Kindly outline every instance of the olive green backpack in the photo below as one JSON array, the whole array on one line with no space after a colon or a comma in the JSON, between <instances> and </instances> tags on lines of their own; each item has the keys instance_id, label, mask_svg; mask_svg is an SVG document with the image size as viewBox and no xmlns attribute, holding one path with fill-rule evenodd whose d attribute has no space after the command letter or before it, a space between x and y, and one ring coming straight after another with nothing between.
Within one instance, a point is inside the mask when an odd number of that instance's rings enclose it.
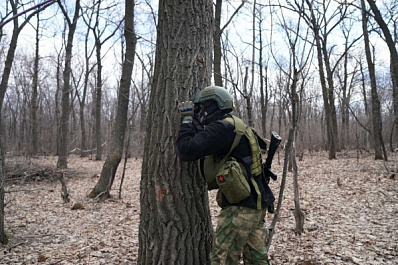
<instances>
[{"instance_id":1,"label":"olive green backpack","mask_svg":"<svg viewBox=\"0 0 398 265\"><path fill-rule=\"evenodd\" d=\"M258 195L258 200L257 205L261 208L261 194L255 181L252 176L260 176L262 172L262 163L261 154L256 136L250 127L245 124L240 118L233 116L223 120L234 125L236 134L232 145L228 153L222 159L215 155L207 156L204 158L199 160L199 173L206 181L208 185L208 190L219 189L230 203L237 203L249 196L251 191L248 181L250 180ZM229 156L233 150L237 147L243 134L249 140L253 161L251 168L252 175L249 179L245 167L234 158Z\"/></svg>"}]
</instances>

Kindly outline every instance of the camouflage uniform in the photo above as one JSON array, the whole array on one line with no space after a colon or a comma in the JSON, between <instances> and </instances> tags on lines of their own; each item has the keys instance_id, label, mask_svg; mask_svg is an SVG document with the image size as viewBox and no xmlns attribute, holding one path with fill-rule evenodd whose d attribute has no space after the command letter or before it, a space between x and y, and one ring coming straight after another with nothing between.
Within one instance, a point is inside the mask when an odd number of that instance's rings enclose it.
<instances>
[{"instance_id":1,"label":"camouflage uniform","mask_svg":"<svg viewBox=\"0 0 398 265\"><path fill-rule=\"evenodd\" d=\"M268 265L268 257L265 245L265 235L266 231L264 222L266 213L266 209L258 210L240 206L229 206L222 209L219 218L218 224L214 238L211 256L211 265L226 265L239 264L241 254L243 253L244 264L258 265Z\"/></svg>"}]
</instances>

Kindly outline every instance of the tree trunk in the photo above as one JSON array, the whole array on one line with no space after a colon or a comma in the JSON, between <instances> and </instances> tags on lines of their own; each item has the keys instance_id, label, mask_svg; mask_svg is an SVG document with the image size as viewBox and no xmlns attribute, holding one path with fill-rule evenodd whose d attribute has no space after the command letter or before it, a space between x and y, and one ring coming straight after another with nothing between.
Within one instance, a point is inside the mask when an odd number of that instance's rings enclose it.
<instances>
[{"instance_id":1,"label":"tree trunk","mask_svg":"<svg viewBox=\"0 0 398 265\"><path fill-rule=\"evenodd\" d=\"M259 38L259 67L260 89L260 95L261 117L261 124L262 136L266 138L266 123L268 104L268 84L267 69L267 65L265 68L265 77L263 74L263 56L262 25L263 20L262 15L262 10L260 10L259 15L259 34L258 32Z\"/></svg>"},{"instance_id":2,"label":"tree trunk","mask_svg":"<svg viewBox=\"0 0 398 265\"><path fill-rule=\"evenodd\" d=\"M55 155L59 156L60 148L61 129L60 116L60 105L59 107L60 102L59 98L60 98L59 94L61 90L61 80L60 82L61 76L60 78L61 72L61 52L60 50L57 57L56 78L56 82L55 103L55 112L56 132L56 150Z\"/></svg>"},{"instance_id":3,"label":"tree trunk","mask_svg":"<svg viewBox=\"0 0 398 265\"><path fill-rule=\"evenodd\" d=\"M195 92L210 84L212 59L211 55L213 30L212 5L212 0L202 0L187 2L175 0L159 0L159 18L157 36L155 69L152 89L150 97L148 119L152 123L147 125L144 155L142 169L141 190L141 213L139 233L139 251L138 264L195 264L202 265L207 263L211 247L212 229L206 184L198 175L195 162L186 163L179 160L177 156L176 145L177 132L179 127L180 117L177 111L177 103L192 99Z\"/></svg>"},{"instance_id":4,"label":"tree trunk","mask_svg":"<svg viewBox=\"0 0 398 265\"><path fill-rule=\"evenodd\" d=\"M92 70L92 68L90 68L90 59L93 51L89 52L88 48L89 34L90 30L89 23L85 21L87 25L87 31L85 37L85 44L84 48L85 56L85 68L84 77L83 90L80 102L79 103L80 107L79 114L80 118L81 138L81 157L86 157L90 154L87 151L88 147L87 140L87 135L85 113L85 107L87 92L88 85L89 81L89 77ZM77 90L76 93L78 94Z\"/></svg>"},{"instance_id":5,"label":"tree trunk","mask_svg":"<svg viewBox=\"0 0 398 265\"><path fill-rule=\"evenodd\" d=\"M39 64L39 21L40 23L39 16L39 12L37 15L36 42L35 45L35 56L34 63L32 91L31 102L31 107L30 111L31 117L31 143L30 148L31 146L31 150L30 154L32 155L36 155L38 150L38 130L37 113L38 107L37 103L38 99L38 86Z\"/></svg>"},{"instance_id":6,"label":"tree trunk","mask_svg":"<svg viewBox=\"0 0 398 265\"><path fill-rule=\"evenodd\" d=\"M376 80L375 69L373 62L371 57L370 44L367 27L367 21L366 8L364 0L361 0L362 12L362 26L364 37L365 52L367 61L370 80L371 86L371 92L372 114L373 136L375 148L375 159L383 159L383 149L385 155L384 159L387 160L387 157L385 152L384 143L382 136L382 123L379 97L378 96Z\"/></svg>"},{"instance_id":7,"label":"tree trunk","mask_svg":"<svg viewBox=\"0 0 398 265\"><path fill-rule=\"evenodd\" d=\"M98 196L101 198L106 198L110 196L110 190L113 184L117 168L122 158L125 134L127 126L128 116L128 109L131 79L134 63L136 44L137 40L134 29L134 1L125 1L125 27L124 34L126 41L126 49L125 58L123 62L122 71L118 96L118 104L115 125L109 153L104 163L101 173L100 179L89 195L90 198L94 198Z\"/></svg>"},{"instance_id":8,"label":"tree trunk","mask_svg":"<svg viewBox=\"0 0 398 265\"><path fill-rule=\"evenodd\" d=\"M216 86L223 86L222 76L221 71L221 59L222 55L221 38L223 31L232 20L233 18L243 6L246 1L242 1L242 2L234 12L231 16L226 24L221 28L222 3L223 0L216 0L214 15L215 13L214 24L213 41L214 57L213 61L214 69L214 82Z\"/></svg>"},{"instance_id":9,"label":"tree trunk","mask_svg":"<svg viewBox=\"0 0 398 265\"><path fill-rule=\"evenodd\" d=\"M5 197L5 192L4 188L5 182L4 161L3 137L0 137L0 243L3 244L7 244L8 242L8 238L5 232L4 225L4 213L5 203L4 205Z\"/></svg>"},{"instance_id":10,"label":"tree trunk","mask_svg":"<svg viewBox=\"0 0 398 265\"><path fill-rule=\"evenodd\" d=\"M68 33L66 49L65 50L65 63L63 75L62 101L61 106L62 111L61 116L61 129L60 142L59 155L57 163L57 168L67 168L68 146L69 119L70 107L70 92L71 88L70 84L71 72L72 71L71 66L72 53L73 41L80 9L80 0L76 0L75 5L75 10L73 19L71 22L68 18L68 15L64 12L65 17L68 21L68 25L69 29ZM63 8L59 1L59 5Z\"/></svg>"},{"instance_id":11,"label":"tree trunk","mask_svg":"<svg viewBox=\"0 0 398 265\"><path fill-rule=\"evenodd\" d=\"M292 126L289 130L289 132L287 142L285 146L285 151L283 168L282 177L278 198L277 206L273 219L269 228L268 227L268 232L265 244L268 251L271 245L273 236L275 232L275 228L278 221L284 195L283 196L286 183L287 172L288 168L289 157L291 150L293 142L294 134L294 129Z\"/></svg>"},{"instance_id":12,"label":"tree trunk","mask_svg":"<svg viewBox=\"0 0 398 265\"><path fill-rule=\"evenodd\" d=\"M324 67L322 53L323 55L322 48L321 39L319 31L319 26L316 19L314 12L312 8L312 3L308 0L306 0L307 4L310 9L311 15L311 19L312 27L314 34L317 51L317 56L318 60L320 81L322 89L322 93L324 104L327 135L327 142L329 154L329 159L336 159L336 148L333 135L333 125L331 103L330 105L328 90L326 84L326 80L324 71Z\"/></svg>"},{"instance_id":13,"label":"tree trunk","mask_svg":"<svg viewBox=\"0 0 398 265\"><path fill-rule=\"evenodd\" d=\"M295 59L293 59L293 75L290 93L291 94L292 112L292 118L291 125L293 132L293 141L291 147L291 155L290 160L292 165L294 197L295 211L294 213L296 226L295 233L299 235L304 231L304 214L301 210L300 206L299 193L298 174L298 170L296 158L295 143L295 136L299 118L299 97L297 93L298 72L295 67ZM295 46L292 45L291 49L294 57L295 54Z\"/></svg>"},{"instance_id":14,"label":"tree trunk","mask_svg":"<svg viewBox=\"0 0 398 265\"><path fill-rule=\"evenodd\" d=\"M96 123L95 121L96 126L95 126L96 148L96 160L101 160L102 158L102 140L101 129L102 131L101 124L101 117L102 103L101 105L102 97L102 79L101 74L102 76L101 54L101 44L98 39L96 42L97 70L97 76L96 87L95 92L96 90L95 96L96 94L95 105L95 117Z\"/></svg>"},{"instance_id":15,"label":"tree trunk","mask_svg":"<svg viewBox=\"0 0 398 265\"><path fill-rule=\"evenodd\" d=\"M304 231L304 226L305 216L300 206L299 188L298 179L298 170L296 158L296 151L294 146L292 146L291 155L293 171L293 178L294 198L295 209L294 214L296 227L295 228L295 234L297 235L301 235Z\"/></svg>"},{"instance_id":16,"label":"tree trunk","mask_svg":"<svg viewBox=\"0 0 398 265\"><path fill-rule=\"evenodd\" d=\"M327 48L327 41L326 43L327 38L326 34L324 34L322 39L324 40L320 42L322 47L323 57L326 73L326 78L328 86L327 91L328 104L329 106L331 117L330 116L331 122L331 127L332 131L331 133L331 137L333 137L333 143L334 143L332 147L334 153L340 150L340 146L339 142L337 122L337 116L335 104L334 93L334 89L333 72L331 68L329 54Z\"/></svg>"},{"instance_id":17,"label":"tree trunk","mask_svg":"<svg viewBox=\"0 0 398 265\"><path fill-rule=\"evenodd\" d=\"M397 137L396 141L398 144L398 52L396 48L396 41L393 39L389 29L382 16L374 0L367 0L374 14L374 17L381 29L390 52L391 64L391 75L393 87L393 106L395 118L396 133L396 137Z\"/></svg>"},{"instance_id":18,"label":"tree trunk","mask_svg":"<svg viewBox=\"0 0 398 265\"><path fill-rule=\"evenodd\" d=\"M221 72L221 55L222 57L221 48L221 38L222 32L220 26L221 21L222 1L224 0L216 0L215 9L214 14L215 12L215 16L214 25L215 25L214 30L213 44L214 54L213 65L214 63L214 82L216 86L223 86L223 84Z\"/></svg>"},{"instance_id":19,"label":"tree trunk","mask_svg":"<svg viewBox=\"0 0 398 265\"><path fill-rule=\"evenodd\" d=\"M16 49L17 45L17 41L19 36L20 30L18 27L18 21L16 18L14 21L14 27L8 50L6 59L4 64L4 68L0 85L0 114L1 112L2 107L4 99L4 98L8 84L12 67L13 62ZM16 14L17 11L13 12Z\"/></svg>"},{"instance_id":20,"label":"tree trunk","mask_svg":"<svg viewBox=\"0 0 398 265\"><path fill-rule=\"evenodd\" d=\"M246 101L247 116L248 120L248 125L253 128L252 108L251 99L251 94L249 94L247 90L248 82L248 67L245 68L245 73L243 89L243 95Z\"/></svg>"},{"instance_id":21,"label":"tree trunk","mask_svg":"<svg viewBox=\"0 0 398 265\"><path fill-rule=\"evenodd\" d=\"M365 111L366 122L367 126L370 122L370 116L369 111L368 100L366 90L365 76L364 67L362 61L362 59L360 59L359 63L361 78L361 91L363 99ZM364 144L366 148L370 149L370 142L369 140L370 136L370 132L366 131L366 134L364 138Z\"/></svg>"}]
</instances>

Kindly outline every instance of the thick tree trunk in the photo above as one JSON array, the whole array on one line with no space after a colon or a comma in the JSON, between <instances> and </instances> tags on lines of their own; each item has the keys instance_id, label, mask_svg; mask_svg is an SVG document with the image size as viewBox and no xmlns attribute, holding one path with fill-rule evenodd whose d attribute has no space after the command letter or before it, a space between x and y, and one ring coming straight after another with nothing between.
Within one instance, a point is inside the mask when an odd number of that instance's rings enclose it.
<instances>
[{"instance_id":1,"label":"thick tree trunk","mask_svg":"<svg viewBox=\"0 0 398 265\"><path fill-rule=\"evenodd\" d=\"M196 91L210 84L212 59L211 54L213 30L212 5L212 0L201 0L190 2L183 2L176 0L160 0L154 79L150 98L148 119L152 123L147 125L144 158L142 168L141 191L141 215L139 233L139 253L138 264L195 264L202 265L207 263L211 247L212 230L206 185L203 179L198 176L195 162L187 163L181 162L178 158L175 144L180 121L180 116L177 111L177 103L192 99Z\"/></svg>"},{"instance_id":2,"label":"thick tree trunk","mask_svg":"<svg viewBox=\"0 0 398 265\"><path fill-rule=\"evenodd\" d=\"M367 20L366 9L364 0L361 0L362 10L362 26L364 37L365 52L367 61L370 80L371 86L371 92L372 114L373 136L375 148L375 159L383 159L383 149L385 154L384 142L382 136L382 125L380 105L377 89L375 70L374 64L373 63L370 49L370 45L367 27ZM387 160L386 153L384 159Z\"/></svg>"},{"instance_id":3,"label":"thick tree trunk","mask_svg":"<svg viewBox=\"0 0 398 265\"><path fill-rule=\"evenodd\" d=\"M137 40L134 29L134 1L125 1L125 27L124 34L126 41L126 49L125 58L123 62L122 72L118 97L118 103L117 112L114 131L110 150L102 169L100 179L89 195L90 198L94 198L98 196L102 198L106 198L110 195L109 193L114 181L116 171L121 160L123 152L124 141L127 125L129 97L132 73L134 64L135 52L136 44Z\"/></svg>"},{"instance_id":4,"label":"thick tree trunk","mask_svg":"<svg viewBox=\"0 0 398 265\"><path fill-rule=\"evenodd\" d=\"M68 146L69 119L70 109L70 91L71 87L70 85L71 73L72 53L73 41L80 9L80 0L76 0L75 5L75 11L74 16L72 22L68 21L69 30L68 32L67 43L65 51L65 63L63 75L62 101L61 106L61 122L60 126L61 130L60 141L59 155L57 163L57 168L67 168ZM67 17L67 14L64 15Z\"/></svg>"}]
</instances>

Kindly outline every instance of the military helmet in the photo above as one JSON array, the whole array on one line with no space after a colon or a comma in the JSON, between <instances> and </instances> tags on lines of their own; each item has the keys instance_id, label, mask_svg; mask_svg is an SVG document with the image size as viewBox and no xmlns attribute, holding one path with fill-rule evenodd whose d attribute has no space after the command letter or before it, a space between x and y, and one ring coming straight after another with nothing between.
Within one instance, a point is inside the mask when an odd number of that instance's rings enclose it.
<instances>
[{"instance_id":1,"label":"military helmet","mask_svg":"<svg viewBox=\"0 0 398 265\"><path fill-rule=\"evenodd\" d=\"M217 105L220 110L227 110L232 111L234 108L234 102L233 98L227 90L222 87L216 86L210 86L203 89L196 94L194 100L194 104L199 104L204 103L210 101L214 101L218 104Z\"/></svg>"}]
</instances>

